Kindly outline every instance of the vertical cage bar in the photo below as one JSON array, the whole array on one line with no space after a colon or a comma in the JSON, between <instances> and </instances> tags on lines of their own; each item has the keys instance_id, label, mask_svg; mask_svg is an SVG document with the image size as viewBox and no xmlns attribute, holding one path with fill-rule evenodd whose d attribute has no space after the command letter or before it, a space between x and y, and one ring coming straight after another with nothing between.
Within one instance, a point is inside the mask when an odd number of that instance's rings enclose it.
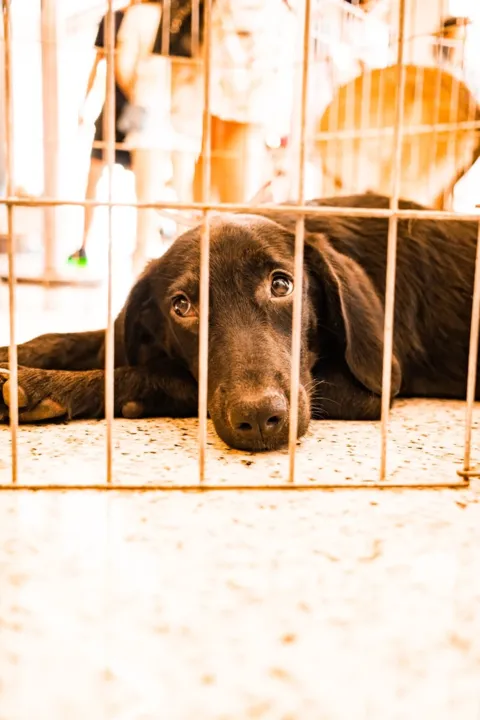
<instances>
[{"instance_id":1,"label":"vertical cage bar","mask_svg":"<svg viewBox=\"0 0 480 720\"><path fill-rule=\"evenodd\" d=\"M449 125L462 120L459 113L460 97L460 82L458 79L454 84L454 88L451 95L448 122ZM447 148L447 156L449 160L451 155L453 155L455 167L456 166L458 145L459 133L450 128L448 135ZM452 201L453 189L445 188L443 195L442 202L444 209L452 209ZM465 131L460 131L460 135L466 136ZM448 193L450 190L450 196Z\"/></svg>"},{"instance_id":2,"label":"vertical cage bar","mask_svg":"<svg viewBox=\"0 0 480 720\"><path fill-rule=\"evenodd\" d=\"M409 8L407 15L408 19L408 38L405 38L406 47L404 59L407 64L412 64L414 56L416 44L416 22L415 7L414 5ZM423 125L425 121L422 103L422 98L424 86L424 66L415 66L414 73L414 97L413 104L414 108L422 107L422 113L418 120L420 125ZM420 143L422 138L411 134L405 142L406 152L410 153L412 173L419 175L421 171ZM409 124L415 124L415 120L409 119Z\"/></svg>"},{"instance_id":3,"label":"vertical cage bar","mask_svg":"<svg viewBox=\"0 0 480 720\"><path fill-rule=\"evenodd\" d=\"M345 123L343 127L348 128L347 123L351 118L353 132L344 141L342 149L341 168L341 177L344 185L345 183L345 176L347 175L349 179L349 185L347 189L349 193L354 191L356 159L355 156L355 145L360 148L362 141L356 125L356 96L355 94L356 86L354 82L350 80L347 85L345 103ZM361 78L361 87L363 93L363 78ZM343 186L342 191L346 190Z\"/></svg>"},{"instance_id":4,"label":"vertical cage bar","mask_svg":"<svg viewBox=\"0 0 480 720\"><path fill-rule=\"evenodd\" d=\"M199 56L200 46L200 11L199 0L193 0L192 5L192 22L191 26L192 40L192 55L196 62Z\"/></svg>"},{"instance_id":5,"label":"vertical cage bar","mask_svg":"<svg viewBox=\"0 0 480 720\"><path fill-rule=\"evenodd\" d=\"M389 217L387 255L384 337L383 367L382 380L380 477L380 481L386 480L387 460L388 421L389 419L391 388L391 368L393 352L394 311L398 218L395 214ZM394 211L398 210L402 153L402 129L405 89L404 45L405 32L406 0L399 0L399 17L397 63L397 91L392 153L392 186L390 208Z\"/></svg>"},{"instance_id":6,"label":"vertical cage bar","mask_svg":"<svg viewBox=\"0 0 480 720\"><path fill-rule=\"evenodd\" d=\"M334 132L341 128L342 118L340 110L340 99L338 93L341 86L340 79L341 74L336 60L332 58L333 75L332 99L335 112L331 111L328 132ZM330 138L327 142L333 147L333 160L332 173L333 185L329 190L328 194L334 194L337 188L337 178L343 178L343 169L342 164L345 145L345 140L341 139L337 141ZM344 40L344 19L342 13L338 40L340 45Z\"/></svg>"},{"instance_id":7,"label":"vertical cage bar","mask_svg":"<svg viewBox=\"0 0 480 720\"><path fill-rule=\"evenodd\" d=\"M358 150L355 154L357 159L355 177L355 191L359 188L360 183L361 161L360 162L362 143L362 138L364 131L368 129L372 115L372 109L371 105L372 99L372 72L370 68L365 65L362 71L362 91L360 117L360 127L361 131L360 136L357 141L357 146ZM370 156L371 145L375 143L374 137L364 141Z\"/></svg>"},{"instance_id":8,"label":"vertical cage bar","mask_svg":"<svg viewBox=\"0 0 480 720\"><path fill-rule=\"evenodd\" d=\"M168 55L169 51L170 43L171 9L171 5L170 0L163 0L161 10L162 15L161 20L162 24L161 53L164 55Z\"/></svg>"},{"instance_id":9,"label":"vertical cage bar","mask_svg":"<svg viewBox=\"0 0 480 720\"><path fill-rule=\"evenodd\" d=\"M208 211L204 211L200 247L200 296L199 319L199 394L198 403L199 425L199 480L201 484L205 481L207 429L208 371L208 333L209 311L209 264L210 220ZM204 87L203 129L201 155L202 153L202 202L208 202L210 195L211 173L211 125L210 104L211 40L211 18L212 0L205 0L204 7L204 33L203 56Z\"/></svg>"},{"instance_id":10,"label":"vertical cage bar","mask_svg":"<svg viewBox=\"0 0 480 720\"><path fill-rule=\"evenodd\" d=\"M432 190L435 185L435 175L438 171L436 167L437 154L437 149L440 149L442 144L442 135L439 139L438 126L440 122L442 96L441 98L442 89L443 71L444 73L443 63L437 61L436 65L435 82L433 128L430 137L425 138L431 141L430 170L428 174L428 191L430 196L432 196ZM445 2L442 0L437 7L437 15L441 18L446 17L445 10ZM444 193L442 199L442 205L444 202Z\"/></svg>"},{"instance_id":11,"label":"vertical cage bar","mask_svg":"<svg viewBox=\"0 0 480 720\"><path fill-rule=\"evenodd\" d=\"M107 299L107 323L105 337L105 405L106 429L106 471L107 483L112 483L113 445L114 389L114 345L113 296L113 244L112 240L113 230L112 224L113 218L113 208L111 204L113 196L113 175L115 159L115 19L113 7L113 0L108 1L105 29L106 67L105 125L104 132L106 140L105 152L108 172L108 264Z\"/></svg>"},{"instance_id":12,"label":"vertical cage bar","mask_svg":"<svg viewBox=\"0 0 480 720\"><path fill-rule=\"evenodd\" d=\"M18 360L16 340L16 276L15 265L16 245L14 233L14 207L8 203L7 208L8 238L8 262L9 328L10 337L9 348L9 369L10 403L9 408L11 439L12 473L12 483L16 484L18 480ZM7 197L12 197L14 193L13 100L12 65L11 36L11 0L3 0L3 19L4 41L5 102L6 182L6 189Z\"/></svg>"},{"instance_id":13,"label":"vertical cage bar","mask_svg":"<svg viewBox=\"0 0 480 720\"><path fill-rule=\"evenodd\" d=\"M434 110L433 123L433 128L430 135L431 141L431 151L429 159L430 163L430 170L428 174L428 194L432 197L432 190L435 186L435 175L438 171L436 167L437 153L438 145L442 143L441 136L439 141L438 126L440 122L440 118L442 82L443 69L437 65L435 76ZM430 136L426 135L424 142Z\"/></svg>"},{"instance_id":14,"label":"vertical cage bar","mask_svg":"<svg viewBox=\"0 0 480 720\"><path fill-rule=\"evenodd\" d=\"M464 459L463 464L463 471L469 471L471 463L471 448L473 407L475 399L478 355L479 328L480 316L480 220L478 226L474 286L473 295L468 367L466 405L465 432Z\"/></svg>"},{"instance_id":15,"label":"vertical cage bar","mask_svg":"<svg viewBox=\"0 0 480 720\"><path fill-rule=\"evenodd\" d=\"M420 151L421 149L422 135L412 135L409 140L411 151L411 161L414 171L419 175L421 171L421 158ZM425 71L424 67L415 67L415 77L414 104L416 108L423 103L423 99L424 79ZM420 126L424 123L423 111L420 120Z\"/></svg>"},{"instance_id":16,"label":"vertical cage bar","mask_svg":"<svg viewBox=\"0 0 480 720\"><path fill-rule=\"evenodd\" d=\"M59 93L59 62L58 58L59 36L59 15L60 5L59 0L42 0L41 7L42 92L43 132L43 156L44 196L51 198L58 197L59 191L60 148ZM56 276L56 270L59 208L53 207L45 207L43 211L43 241L44 251L43 274L46 280Z\"/></svg>"},{"instance_id":17,"label":"vertical cage bar","mask_svg":"<svg viewBox=\"0 0 480 720\"><path fill-rule=\"evenodd\" d=\"M472 122L478 121L478 102L472 88L469 94L468 108L467 121ZM478 138L479 131L479 127L477 123L474 132L474 136ZM463 75L462 79L467 85L467 78ZM452 196L454 193L453 189ZM463 141L463 135L462 138Z\"/></svg>"},{"instance_id":18,"label":"vertical cage bar","mask_svg":"<svg viewBox=\"0 0 480 720\"><path fill-rule=\"evenodd\" d=\"M385 142L381 132L382 128L387 124L387 114L384 108L383 101L385 97L385 73L381 72L378 79L378 95L376 101L375 120L378 131L378 135L376 136L379 158L382 154L382 143Z\"/></svg>"},{"instance_id":19,"label":"vertical cage bar","mask_svg":"<svg viewBox=\"0 0 480 720\"><path fill-rule=\"evenodd\" d=\"M298 427L299 397L302 305L304 242L305 229L304 224L304 214L297 218L295 232L294 290L293 302L292 345L290 391L289 444L289 466L288 481L292 484L295 480L295 458ZM310 0L304 0L304 11L303 56L302 68L299 141L298 156L298 175L297 196L299 205L304 205L304 185L306 146L306 130L308 87L308 77L310 62L310 36L311 4Z\"/></svg>"},{"instance_id":20,"label":"vertical cage bar","mask_svg":"<svg viewBox=\"0 0 480 720\"><path fill-rule=\"evenodd\" d=\"M464 118L459 116L460 83L460 77L454 77L450 101L449 113L447 123L451 125L456 122L461 122ZM455 157L454 162L456 166L457 146L459 133L450 128L447 137L447 148L446 150L448 163L452 155ZM446 187L443 192L442 199L442 205L443 209L451 209L452 205L453 188ZM448 13L448 6L446 9L443 1L441 7L441 19L447 17ZM453 47L454 52L458 50L458 41L456 41ZM462 72L461 74L461 81L465 80ZM462 130L459 134L463 135Z\"/></svg>"}]
</instances>

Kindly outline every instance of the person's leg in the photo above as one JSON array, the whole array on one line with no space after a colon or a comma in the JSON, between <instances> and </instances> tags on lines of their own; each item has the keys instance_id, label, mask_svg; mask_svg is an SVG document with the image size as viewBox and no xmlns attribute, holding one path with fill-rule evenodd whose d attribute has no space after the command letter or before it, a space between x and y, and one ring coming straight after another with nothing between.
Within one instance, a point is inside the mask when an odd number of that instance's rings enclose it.
<instances>
[{"instance_id":1,"label":"person's leg","mask_svg":"<svg viewBox=\"0 0 480 720\"><path fill-rule=\"evenodd\" d=\"M143 148L132 151L132 167L135 177L137 203L144 203L159 201L162 197L162 193L169 179L171 167L171 152L163 150ZM159 240L159 227L158 213L151 209L137 209L136 242L133 258L133 267L135 275L142 271L146 261L150 241Z\"/></svg>"},{"instance_id":2,"label":"person's leg","mask_svg":"<svg viewBox=\"0 0 480 720\"><path fill-rule=\"evenodd\" d=\"M259 190L263 182L263 176L267 154L264 130L263 126L224 120L212 116L211 149L211 199L223 202L248 202ZM195 201L200 201L202 196L202 182L203 160L200 156L195 169L194 190Z\"/></svg>"},{"instance_id":3,"label":"person's leg","mask_svg":"<svg viewBox=\"0 0 480 720\"><path fill-rule=\"evenodd\" d=\"M3 136L1 136L0 139L0 196L4 196L3 195L5 191L6 177L6 163L4 147Z\"/></svg>"},{"instance_id":4,"label":"person's leg","mask_svg":"<svg viewBox=\"0 0 480 720\"><path fill-rule=\"evenodd\" d=\"M173 173L172 184L178 199L181 202L191 202L193 198L193 182L195 171L196 156L191 150L176 150L172 152L172 165Z\"/></svg>"},{"instance_id":5,"label":"person's leg","mask_svg":"<svg viewBox=\"0 0 480 720\"><path fill-rule=\"evenodd\" d=\"M172 184L179 201L192 202L194 192L193 187L196 161L201 148L202 130L203 78L201 60L185 62L184 58L179 59L172 58L171 63L171 88L172 95L171 118L172 126L175 132L174 147L172 154L172 166L173 173Z\"/></svg>"},{"instance_id":6,"label":"person's leg","mask_svg":"<svg viewBox=\"0 0 480 720\"><path fill-rule=\"evenodd\" d=\"M95 199L97 186L105 166L104 161L94 156L91 157L87 183L86 192L85 196L86 200L91 200ZM84 225L82 243L79 249L69 257L69 261L75 262L82 261L86 261L86 247L89 233L93 219L95 207L87 205L84 210Z\"/></svg>"},{"instance_id":7,"label":"person's leg","mask_svg":"<svg viewBox=\"0 0 480 720\"><path fill-rule=\"evenodd\" d=\"M225 167L221 168L221 174L214 179L220 190L220 199L225 202L249 202L259 190L265 181L265 170L268 160L268 153L265 141L265 131L262 125L238 123L230 123L230 136L228 140L227 151L231 153L234 159L230 166L229 178Z\"/></svg>"},{"instance_id":8,"label":"person's leg","mask_svg":"<svg viewBox=\"0 0 480 720\"><path fill-rule=\"evenodd\" d=\"M89 170L86 191L86 200L95 200L97 187L105 166L104 160L92 156ZM90 205L85 206L84 221L84 228L81 248L86 249L87 242L93 219L95 208Z\"/></svg>"}]
</instances>

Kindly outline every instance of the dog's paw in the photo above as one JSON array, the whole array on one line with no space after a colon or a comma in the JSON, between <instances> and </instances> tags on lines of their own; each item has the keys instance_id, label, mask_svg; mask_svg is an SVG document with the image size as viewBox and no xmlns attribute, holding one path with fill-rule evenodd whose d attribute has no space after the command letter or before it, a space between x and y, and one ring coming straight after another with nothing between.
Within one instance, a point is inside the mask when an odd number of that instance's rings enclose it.
<instances>
[{"instance_id":1,"label":"dog's paw","mask_svg":"<svg viewBox=\"0 0 480 720\"><path fill-rule=\"evenodd\" d=\"M50 385L46 380L45 372L40 370L18 367L18 391L17 395L18 401L19 421L23 423L32 423L58 419L67 415L67 409L52 396ZM11 372L6 365L0 364L0 422L7 422L9 418L12 395L11 394Z\"/></svg>"},{"instance_id":2,"label":"dog's paw","mask_svg":"<svg viewBox=\"0 0 480 720\"><path fill-rule=\"evenodd\" d=\"M8 377L8 370L4 369L5 368L0 368L0 424L8 420L8 408L3 400L3 392L2 394L3 385L6 381Z\"/></svg>"},{"instance_id":3,"label":"dog's paw","mask_svg":"<svg viewBox=\"0 0 480 720\"><path fill-rule=\"evenodd\" d=\"M122 405L122 416L127 419L139 419L145 416L145 407L143 403L136 401L128 401Z\"/></svg>"}]
</instances>

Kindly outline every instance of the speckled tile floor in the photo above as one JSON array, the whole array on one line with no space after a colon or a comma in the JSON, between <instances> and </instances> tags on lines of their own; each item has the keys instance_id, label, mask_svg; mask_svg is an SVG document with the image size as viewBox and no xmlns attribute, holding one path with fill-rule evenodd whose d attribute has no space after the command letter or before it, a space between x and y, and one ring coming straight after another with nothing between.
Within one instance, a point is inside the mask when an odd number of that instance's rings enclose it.
<instances>
[{"instance_id":1,"label":"speckled tile floor","mask_svg":"<svg viewBox=\"0 0 480 720\"><path fill-rule=\"evenodd\" d=\"M474 484L470 490L309 493L128 494L70 493L0 494L0 720L418 720L479 720L480 714L480 489ZM392 413L389 469L393 479L407 481L452 479L462 457L464 407L462 403L401 402ZM114 422L114 474L118 482L197 482L196 422L148 421ZM19 440L21 477L35 483L103 481L105 474L103 422L21 429ZM298 450L298 476L307 482L347 478L360 481L377 477L379 430L374 424L317 422ZM97 293L49 292L20 288L18 340L42 331L100 325ZM251 456L228 450L210 433L207 477L223 483L283 481L288 459L285 453ZM9 433L0 429L0 482L9 478ZM6 342L6 288L0 288L0 343ZM474 453L478 458L479 410L475 410Z\"/></svg>"}]
</instances>

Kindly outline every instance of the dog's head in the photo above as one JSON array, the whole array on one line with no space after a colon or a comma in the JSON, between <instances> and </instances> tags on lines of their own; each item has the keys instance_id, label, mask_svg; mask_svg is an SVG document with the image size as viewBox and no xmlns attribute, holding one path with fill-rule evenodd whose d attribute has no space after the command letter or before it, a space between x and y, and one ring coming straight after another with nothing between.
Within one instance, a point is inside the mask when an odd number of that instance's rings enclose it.
<instances>
[{"instance_id":1,"label":"dog's head","mask_svg":"<svg viewBox=\"0 0 480 720\"><path fill-rule=\"evenodd\" d=\"M263 217L251 215L224 216L211 218L208 371L208 410L219 436L232 447L251 450L274 449L288 442L289 422L293 299L294 293L294 233L279 224ZM381 392L382 361L383 309L370 281L358 264L335 251L324 236L306 234L302 309L298 436L307 432L311 414L311 372L320 357L339 355L357 380L374 393ZM152 262L133 288L125 307L125 345L128 362L134 364L150 361L160 353L179 362L197 380L199 369L199 326L200 228L182 234L161 259ZM398 373L394 373L393 384L398 383Z\"/></svg>"}]
</instances>

